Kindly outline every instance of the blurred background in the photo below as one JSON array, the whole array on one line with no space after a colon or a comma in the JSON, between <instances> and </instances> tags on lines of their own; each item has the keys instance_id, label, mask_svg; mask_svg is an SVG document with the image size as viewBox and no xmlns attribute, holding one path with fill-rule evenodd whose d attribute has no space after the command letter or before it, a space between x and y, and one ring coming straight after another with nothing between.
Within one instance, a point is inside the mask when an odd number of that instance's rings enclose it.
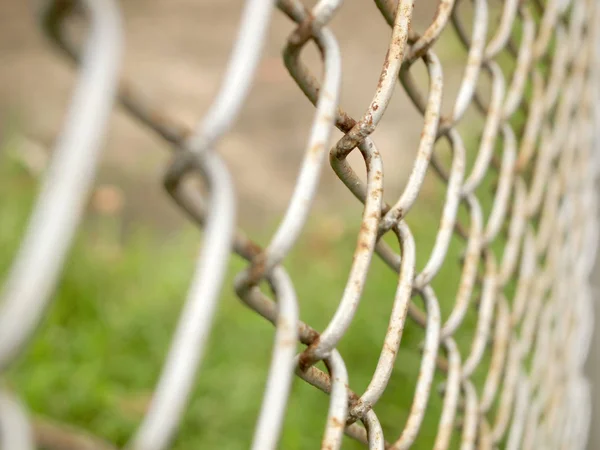
<instances>
[{"instance_id":1,"label":"blurred background","mask_svg":"<svg viewBox=\"0 0 600 450\"><path fill-rule=\"evenodd\" d=\"M66 268L54 303L31 346L5 380L20 394L41 424L71 424L122 446L135 429L148 405L191 276L202 234L170 200L162 188L162 176L172 151L167 144L115 107L96 184L81 231ZM76 77L75 67L45 39L37 25L33 2L0 1L0 273L5 273L15 252L64 115ZM203 116L219 85L237 28L242 0L122 0L127 40L123 73L148 100L160 105L163 112L192 125ZM233 173L239 200L239 226L261 244L266 243L285 212L308 137L314 109L288 75L280 55L294 24L276 11L254 86L237 122L218 147ZM195 393L174 448L247 448L262 397L273 337L273 327L242 305L233 292L231 278L246 265L234 257L207 355L201 369ZM313 214L306 229L286 265L295 281L303 320L322 330L338 303L351 262L362 208L329 168L325 167ZM363 113L375 89L389 40L389 28L372 2L347 2L331 24L344 55L341 106L357 119ZM374 260L359 314L339 348L347 363L353 388L359 392L365 388L375 367L388 320L397 278L378 259ZM410 170L421 132L422 117L399 87L374 138L384 159L386 199L399 196ZM387 437L394 439L405 422L419 367L422 330L408 321L392 381L377 410ZM297 379L286 418L282 449L317 448L322 434L329 398ZM427 181L411 217L422 257L432 248L445 186L433 176ZM467 55L452 30L446 30L436 47L444 68L444 110L451 108ZM460 273L458 259L463 243L456 241L434 287L452 299ZM441 398L435 392L415 449L431 449L441 406ZM475 111L469 111L460 128L468 148L473 149L484 121ZM417 1L413 26L423 30L431 21L438 1ZM302 55L316 71L321 70L318 55L312 47ZM468 349L474 332L467 329L458 339L461 348ZM414 68L418 82L427 87L427 72L420 66ZM359 155L353 154L350 161L361 175L365 172ZM492 24L497 24L500 1L492 2ZM441 307L446 314L452 306L448 302ZM484 79L479 91L489 90ZM348 440L346 448L360 448Z\"/></svg>"}]
</instances>

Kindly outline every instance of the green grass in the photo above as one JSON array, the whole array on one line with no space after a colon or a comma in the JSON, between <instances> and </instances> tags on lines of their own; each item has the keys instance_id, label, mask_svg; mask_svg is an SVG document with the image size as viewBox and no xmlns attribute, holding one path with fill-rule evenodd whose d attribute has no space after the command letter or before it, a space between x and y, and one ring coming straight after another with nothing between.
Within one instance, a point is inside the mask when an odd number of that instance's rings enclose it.
<instances>
[{"instance_id":1,"label":"green grass","mask_svg":"<svg viewBox=\"0 0 600 450\"><path fill-rule=\"evenodd\" d=\"M201 242L201 233L190 226L168 237L140 228L115 246L114 225L87 218L71 252L52 305L27 351L10 371L6 381L19 393L32 412L87 429L119 445L124 445L135 430L157 380L194 267L195 257ZM273 342L273 327L237 299L231 288L233 276L245 267L245 262L233 256L208 351L204 359L194 393L176 441L174 449L207 448L243 449L250 443L261 399ZM286 263L297 291L302 319L322 331L339 302L351 263L359 222L358 214L347 221L341 234L332 239L318 220L312 222ZM376 365L389 318L397 276L375 257L357 316L338 347L347 364L352 388L360 394L366 388ZM408 416L421 359L420 346L425 332L408 320L391 381L376 409L388 441L396 440ZM0 168L0 273L5 273L18 246L36 191L36 182L13 164L1 163ZM329 397L296 378L286 417L281 449L318 448L324 426ZM448 258L434 284L445 318L449 314L460 276L458 256L465 245L455 237ZM432 211L440 209L425 202L424 207L411 213L409 221L417 240L418 270L424 266L440 220ZM438 373L425 420L414 449L431 449L443 401L434 389L444 379ZM468 354L473 328L468 324L456 337L463 356ZM431 185L431 197L442 201L443 185ZM348 439L343 447L353 449L362 447ZM471 310L466 322L471 325L477 318Z\"/></svg>"}]
</instances>

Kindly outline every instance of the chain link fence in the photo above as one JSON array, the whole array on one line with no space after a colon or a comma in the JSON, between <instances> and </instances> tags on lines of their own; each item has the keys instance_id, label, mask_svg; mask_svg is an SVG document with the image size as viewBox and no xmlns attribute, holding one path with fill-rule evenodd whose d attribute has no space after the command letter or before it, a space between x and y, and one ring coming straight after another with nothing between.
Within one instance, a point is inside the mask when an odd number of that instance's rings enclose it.
<instances>
[{"instance_id":1,"label":"chain link fence","mask_svg":"<svg viewBox=\"0 0 600 450\"><path fill-rule=\"evenodd\" d=\"M247 0L230 61L214 103L194 130L188 128L136 95L135 86L119 78L124 36L118 6L113 0L39 1L40 21L48 37L79 67L79 81L20 250L3 284L0 299L0 370L5 370L24 348L50 301L93 181L102 139L115 98L134 118L163 138L175 150L163 184L176 203L204 230L203 245L180 318L148 411L128 448L150 450L168 448L182 417L205 350L231 251L248 261L247 268L235 277L235 290L241 301L276 327L271 366L251 448L276 449L294 374L331 396L321 448L340 449L344 433L372 449L410 449L419 433L432 395L444 400L433 448L450 449L453 441L463 449L585 449L590 418L589 386L583 372L593 326L592 292L588 279L595 259L598 228L596 206L597 149L600 7L594 0L472 0L440 0L434 19L421 34L410 25L415 0L375 0L375 5L392 31L378 84L362 117L350 117L339 103L343 60L336 37L327 25L343 7L342 0L321 0L310 7L299 0ZM229 171L218 152L219 139L231 128L250 88L275 8L297 25L285 44L283 58L290 75L316 110L293 195L279 227L263 249L236 227L236 197ZM348 278L336 310L325 328L318 330L300 320L294 284L283 265L307 222L327 156L332 169L362 205L362 221ZM365 392L355 392L342 355L336 348L354 320L373 257L381 258L397 276L397 287L378 363ZM423 117L421 136L410 174L398 199L383 191L384 165L373 135L397 89L403 89ZM417 323L425 333L415 391L405 424L385 437L377 415L377 404L389 384L406 321ZM426 176L435 177L446 187L433 247L420 270L415 263L421 248L407 221L421 197ZM441 33L450 27L458 34L468 56L450 114L443 113L444 71L436 52ZM36 447L25 412L12 393L0 391L0 448L17 450ZM436 292L433 285L443 264L452 259L462 266L457 292ZM70 19L84 12L90 23L85 45L73 43L65 31ZM483 125L472 140L463 131L469 109L480 117ZM321 55L321 67L312 67L303 62L302 49L314 43ZM352 151L361 153L367 178L360 176L346 158ZM469 352L460 352L455 339L470 327L473 336ZM458 255L449 250L451 240L457 238L463 251ZM428 79L426 89L415 71L424 66ZM500 10L500 23L492 25L490 9ZM440 302L451 303L451 313L442 315ZM330 145L335 126L344 136ZM434 385L434 374L443 376L442 386ZM449 159L439 144L445 142L450 149ZM471 313L476 317L474 325L465 318ZM199 178L204 189L189 182ZM306 347L297 354L298 340Z\"/></svg>"}]
</instances>

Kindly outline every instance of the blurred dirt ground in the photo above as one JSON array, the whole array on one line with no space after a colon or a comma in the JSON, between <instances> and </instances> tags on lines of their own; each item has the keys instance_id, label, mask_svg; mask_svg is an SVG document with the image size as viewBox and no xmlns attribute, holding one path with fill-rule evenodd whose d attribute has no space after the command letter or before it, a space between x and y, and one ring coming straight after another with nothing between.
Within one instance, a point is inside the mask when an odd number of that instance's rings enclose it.
<instances>
[{"instance_id":1,"label":"blurred dirt ground","mask_svg":"<svg viewBox=\"0 0 600 450\"><path fill-rule=\"evenodd\" d=\"M123 0L126 46L123 73L146 98L162 106L165 113L173 115L191 125L203 115L215 95L237 30L242 1L195 0ZM267 45L252 92L236 124L219 145L233 173L239 195L242 226L276 220L281 217L291 194L308 135L314 109L289 76L282 62L281 53L287 37L295 27L283 14L275 12ZM32 142L51 149L60 126L76 77L75 69L44 37L36 26L34 3L0 0L0 120L5 130L13 124ZM126 194L125 214L157 225L170 227L182 217L162 191L160 180L169 154L168 146L116 107L107 139L99 181L118 185ZM339 39L343 57L342 106L355 117L359 117L367 106L379 76L390 33L374 3L347 2L331 25ZM385 161L387 186L393 196L399 192L412 163L423 121L399 87L388 112L373 137ZM360 211L357 203L327 166L324 171L316 208L334 215L350 208ZM428 23L432 18L437 1L418 2L415 22ZM304 55L313 67L321 68L316 52L311 46ZM359 155L351 155L360 173L364 172Z\"/></svg>"}]
</instances>

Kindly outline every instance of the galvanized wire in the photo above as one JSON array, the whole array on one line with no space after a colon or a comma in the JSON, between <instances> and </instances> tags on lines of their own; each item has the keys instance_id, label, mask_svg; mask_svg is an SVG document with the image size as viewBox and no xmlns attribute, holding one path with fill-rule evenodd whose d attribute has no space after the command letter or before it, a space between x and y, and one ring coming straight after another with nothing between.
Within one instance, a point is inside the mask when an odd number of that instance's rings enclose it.
<instances>
[{"instance_id":1,"label":"galvanized wire","mask_svg":"<svg viewBox=\"0 0 600 450\"><path fill-rule=\"evenodd\" d=\"M92 23L90 43L82 57L63 31L74 1L45 1L41 21L50 38L81 66L81 82L21 250L3 288L0 304L0 369L4 369L21 350L44 311L81 214L82 201L92 181L99 143L114 96L135 117L173 146L175 153L164 184L176 203L205 231L195 274L150 409L129 447L137 449L167 449L186 405L205 348L231 248L249 264L235 279L235 290L242 301L276 327L271 367L252 449L277 448L293 374L331 396L322 445L323 449L339 449L344 433L373 449L409 449L418 438L435 389L434 374L442 375L442 407L433 449L448 449L455 434L462 449L584 449L590 420L589 385L582 372L593 326L592 294L588 278L595 259L598 236L596 181L599 167L598 136L600 7L594 0L502 1L499 25L490 33L490 1L472 0L473 15L463 14L464 0L439 0L437 14L421 36L411 26L414 0L375 0L375 4L392 31L375 93L359 120L350 117L339 104L343 63L337 40L328 24L343 6L341 0L320 0L311 10L299 0L248 0L242 15L240 30L220 92L197 130L190 130L141 100L129 82L117 80L121 33L118 11L113 1L83 1ZM235 194L229 172L215 147L234 121L249 90L275 6L298 26L289 36L284 53L285 67L316 110L293 195L280 225L264 250L235 228ZM293 279L282 266L309 218L334 126L344 134L328 152L332 170L363 205L361 226L348 278L336 310L322 332L301 321ZM375 253L397 274L398 282L381 353L370 383L362 394L355 393L338 344L353 322ZM423 117L423 128L411 172L399 197L389 205L383 198L383 160L372 137L397 89L403 89ZM391 379L407 319L422 327L425 335L413 399L404 426L385 438L375 410ZM420 248L407 221L419 200L427 176L438 178L446 187L433 247L421 271L415 267ZM445 74L436 50L441 33L452 28L467 52L463 75L448 116L442 114ZM34 448L26 420L17 401L2 391L0 398L0 445L12 449ZM455 258L462 266L457 293L435 292L434 283L446 261ZM467 146L463 124L470 108L485 119L477 140ZM323 64L320 80L302 59L301 51L310 41L317 45ZM455 338L468 326L466 318L471 310L477 317L470 349L461 354ZM364 183L346 159L356 149L363 156L367 177ZM410 68L422 61L428 73L428 91L423 91ZM435 144L443 139L450 145L452 158L446 168ZM486 212L481 192L493 178L491 211ZM195 172L207 185L204 193L184 181ZM399 254L381 239L388 232L396 236ZM441 315L440 297L453 301L450 314ZM499 56L509 55L515 66L507 75ZM452 238L462 242L462 257L449 251ZM484 383L475 382L474 373L486 368ZM307 347L296 356L297 340ZM490 92L478 89L486 78ZM323 360L328 374L314 366ZM459 219L461 204L468 214ZM272 292L262 291L263 280Z\"/></svg>"}]
</instances>

